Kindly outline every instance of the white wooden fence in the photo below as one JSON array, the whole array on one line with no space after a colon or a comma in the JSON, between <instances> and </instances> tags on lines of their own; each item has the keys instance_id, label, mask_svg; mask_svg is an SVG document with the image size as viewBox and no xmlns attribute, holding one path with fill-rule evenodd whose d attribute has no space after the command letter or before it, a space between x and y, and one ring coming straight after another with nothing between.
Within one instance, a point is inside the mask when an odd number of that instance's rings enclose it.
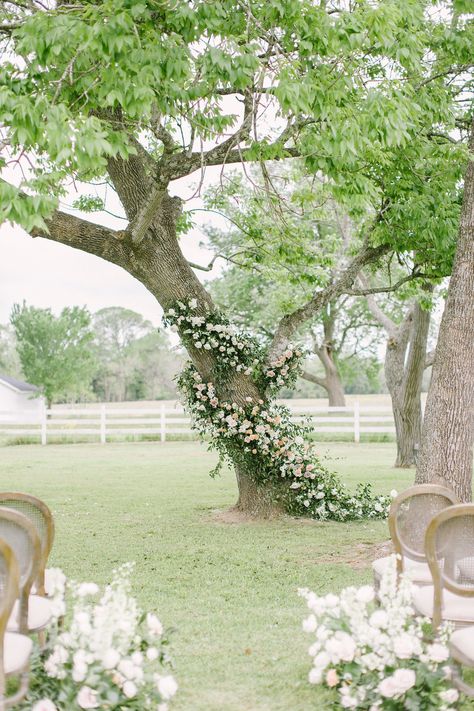
<instances>
[{"instance_id":1,"label":"white wooden fence","mask_svg":"<svg viewBox=\"0 0 474 711\"><path fill-rule=\"evenodd\" d=\"M65 407L44 411L40 419L33 420L12 413L0 411L0 439L37 441L44 445L52 441L65 440L92 440L104 443L129 438L167 440L170 436L174 439L188 439L197 435L191 430L190 418L180 406L163 405L157 408L132 407L123 409L112 405L83 408ZM323 433L348 436L355 442L359 442L362 434L395 434L391 408L386 406L374 406L356 401L347 407L290 406L293 421L300 422L310 418L315 434Z\"/></svg>"}]
</instances>

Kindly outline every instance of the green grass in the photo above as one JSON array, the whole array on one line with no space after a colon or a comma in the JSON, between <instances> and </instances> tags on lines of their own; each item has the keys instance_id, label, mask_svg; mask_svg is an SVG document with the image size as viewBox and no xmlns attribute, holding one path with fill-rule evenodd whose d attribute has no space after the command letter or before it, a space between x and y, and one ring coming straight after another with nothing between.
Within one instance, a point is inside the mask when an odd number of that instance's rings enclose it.
<instances>
[{"instance_id":1,"label":"green grass","mask_svg":"<svg viewBox=\"0 0 474 711\"><path fill-rule=\"evenodd\" d=\"M176 628L171 641L180 690L172 711L302 711L334 708L332 699L307 683L309 638L300 630L306 607L296 593L298 587L309 587L320 593L370 581L370 549L366 561L355 568L347 562L360 556L364 546L387 540L388 534L385 522L341 524L299 521L288 518L270 522L226 523L216 514L234 504L236 491L234 476L227 470L221 478L213 481L207 475L216 458L196 443L167 443L12 447L0 449L0 484L3 488L30 491L45 499L54 511L57 528L52 564L61 566L71 578L105 582L112 567L130 559L137 561L135 590L144 607L157 610L164 624ZM369 480L379 492L401 489L412 483L413 472L392 469L395 453L393 444L326 444L318 448L328 467L340 472L350 485Z\"/></svg>"}]
</instances>

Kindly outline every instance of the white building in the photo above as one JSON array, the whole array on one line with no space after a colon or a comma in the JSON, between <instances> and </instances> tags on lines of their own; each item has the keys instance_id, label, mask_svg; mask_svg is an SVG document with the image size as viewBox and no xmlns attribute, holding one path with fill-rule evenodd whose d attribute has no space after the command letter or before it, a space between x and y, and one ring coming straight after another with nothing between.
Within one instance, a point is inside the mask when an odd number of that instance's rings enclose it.
<instances>
[{"instance_id":1,"label":"white building","mask_svg":"<svg viewBox=\"0 0 474 711\"><path fill-rule=\"evenodd\" d=\"M45 404L44 398L39 395L39 389L35 386L0 373L0 421L24 421L31 422L40 421L44 410Z\"/></svg>"}]
</instances>

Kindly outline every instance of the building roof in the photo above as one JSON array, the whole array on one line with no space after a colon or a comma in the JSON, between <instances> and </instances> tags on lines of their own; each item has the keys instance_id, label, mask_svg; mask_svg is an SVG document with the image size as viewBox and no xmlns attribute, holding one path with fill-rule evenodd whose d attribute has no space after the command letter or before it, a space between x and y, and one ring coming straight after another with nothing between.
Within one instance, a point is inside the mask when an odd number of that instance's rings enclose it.
<instances>
[{"instance_id":1,"label":"building roof","mask_svg":"<svg viewBox=\"0 0 474 711\"><path fill-rule=\"evenodd\" d=\"M18 392L24 393L31 392L36 392L40 389L36 386L14 378L10 376L0 373L0 384L3 384Z\"/></svg>"}]
</instances>

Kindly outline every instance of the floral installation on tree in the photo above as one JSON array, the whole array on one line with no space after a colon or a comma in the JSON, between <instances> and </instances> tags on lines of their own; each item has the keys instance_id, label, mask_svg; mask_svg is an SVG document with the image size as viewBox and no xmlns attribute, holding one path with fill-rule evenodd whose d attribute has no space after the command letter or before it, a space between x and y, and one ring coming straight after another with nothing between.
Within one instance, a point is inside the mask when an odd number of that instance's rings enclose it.
<instances>
[{"instance_id":1,"label":"floral installation on tree","mask_svg":"<svg viewBox=\"0 0 474 711\"><path fill-rule=\"evenodd\" d=\"M143 612L131 592L131 577L134 565L128 562L113 572L112 582L102 590L94 583L68 584L72 606L70 618L66 627L58 626L50 631L46 648L42 651L37 650L33 660L29 694L26 701L20 708L36 711L80 711L84 709L107 709L111 711L152 709L156 711L168 711L168 704L178 689L175 678L167 671L171 663L167 653L167 640L161 622L155 614ZM57 588L63 579L56 570Z\"/></svg>"},{"instance_id":2,"label":"floral installation on tree","mask_svg":"<svg viewBox=\"0 0 474 711\"><path fill-rule=\"evenodd\" d=\"M380 584L378 604L372 586L347 587L338 595L329 594L321 597L305 588L298 593L305 598L311 614L303 621L303 630L314 636L315 640L308 650L314 662L309 674L310 683L323 685L337 692L336 708L401 711L450 711L456 708L459 697L458 691L452 687L448 643L452 628L446 624L439 628L437 635L433 635L429 621L415 616L412 604L412 583L403 576L397 581L396 558L394 554Z\"/></svg>"},{"instance_id":3,"label":"floral installation on tree","mask_svg":"<svg viewBox=\"0 0 474 711\"><path fill-rule=\"evenodd\" d=\"M187 304L178 301L164 313L164 321L173 331L179 333L185 345L213 352L216 357L215 382L205 382L192 363L188 364L178 378L178 385L183 397L185 406L192 418L192 425L202 436L210 439L209 446L219 453L219 462L212 474L216 476L224 462L241 464L253 477L256 482L287 483L286 487L279 487L275 495L283 498L287 511L295 515L304 515L320 520L335 520L339 521L370 518L386 518L391 501L391 496L373 496L370 484L359 484L355 493L351 493L334 473L328 472L321 464L310 441L312 428L308 422L291 422L290 410L272 401L276 393L283 385L292 386L299 372L303 351L290 345L268 363L266 350L251 336L242 334L216 311L211 311L207 303L203 309L205 315L198 315L198 301L192 298ZM242 372L252 379L263 398L245 397L245 405L219 399L216 389L225 389L225 383L233 371Z\"/></svg>"}]
</instances>

